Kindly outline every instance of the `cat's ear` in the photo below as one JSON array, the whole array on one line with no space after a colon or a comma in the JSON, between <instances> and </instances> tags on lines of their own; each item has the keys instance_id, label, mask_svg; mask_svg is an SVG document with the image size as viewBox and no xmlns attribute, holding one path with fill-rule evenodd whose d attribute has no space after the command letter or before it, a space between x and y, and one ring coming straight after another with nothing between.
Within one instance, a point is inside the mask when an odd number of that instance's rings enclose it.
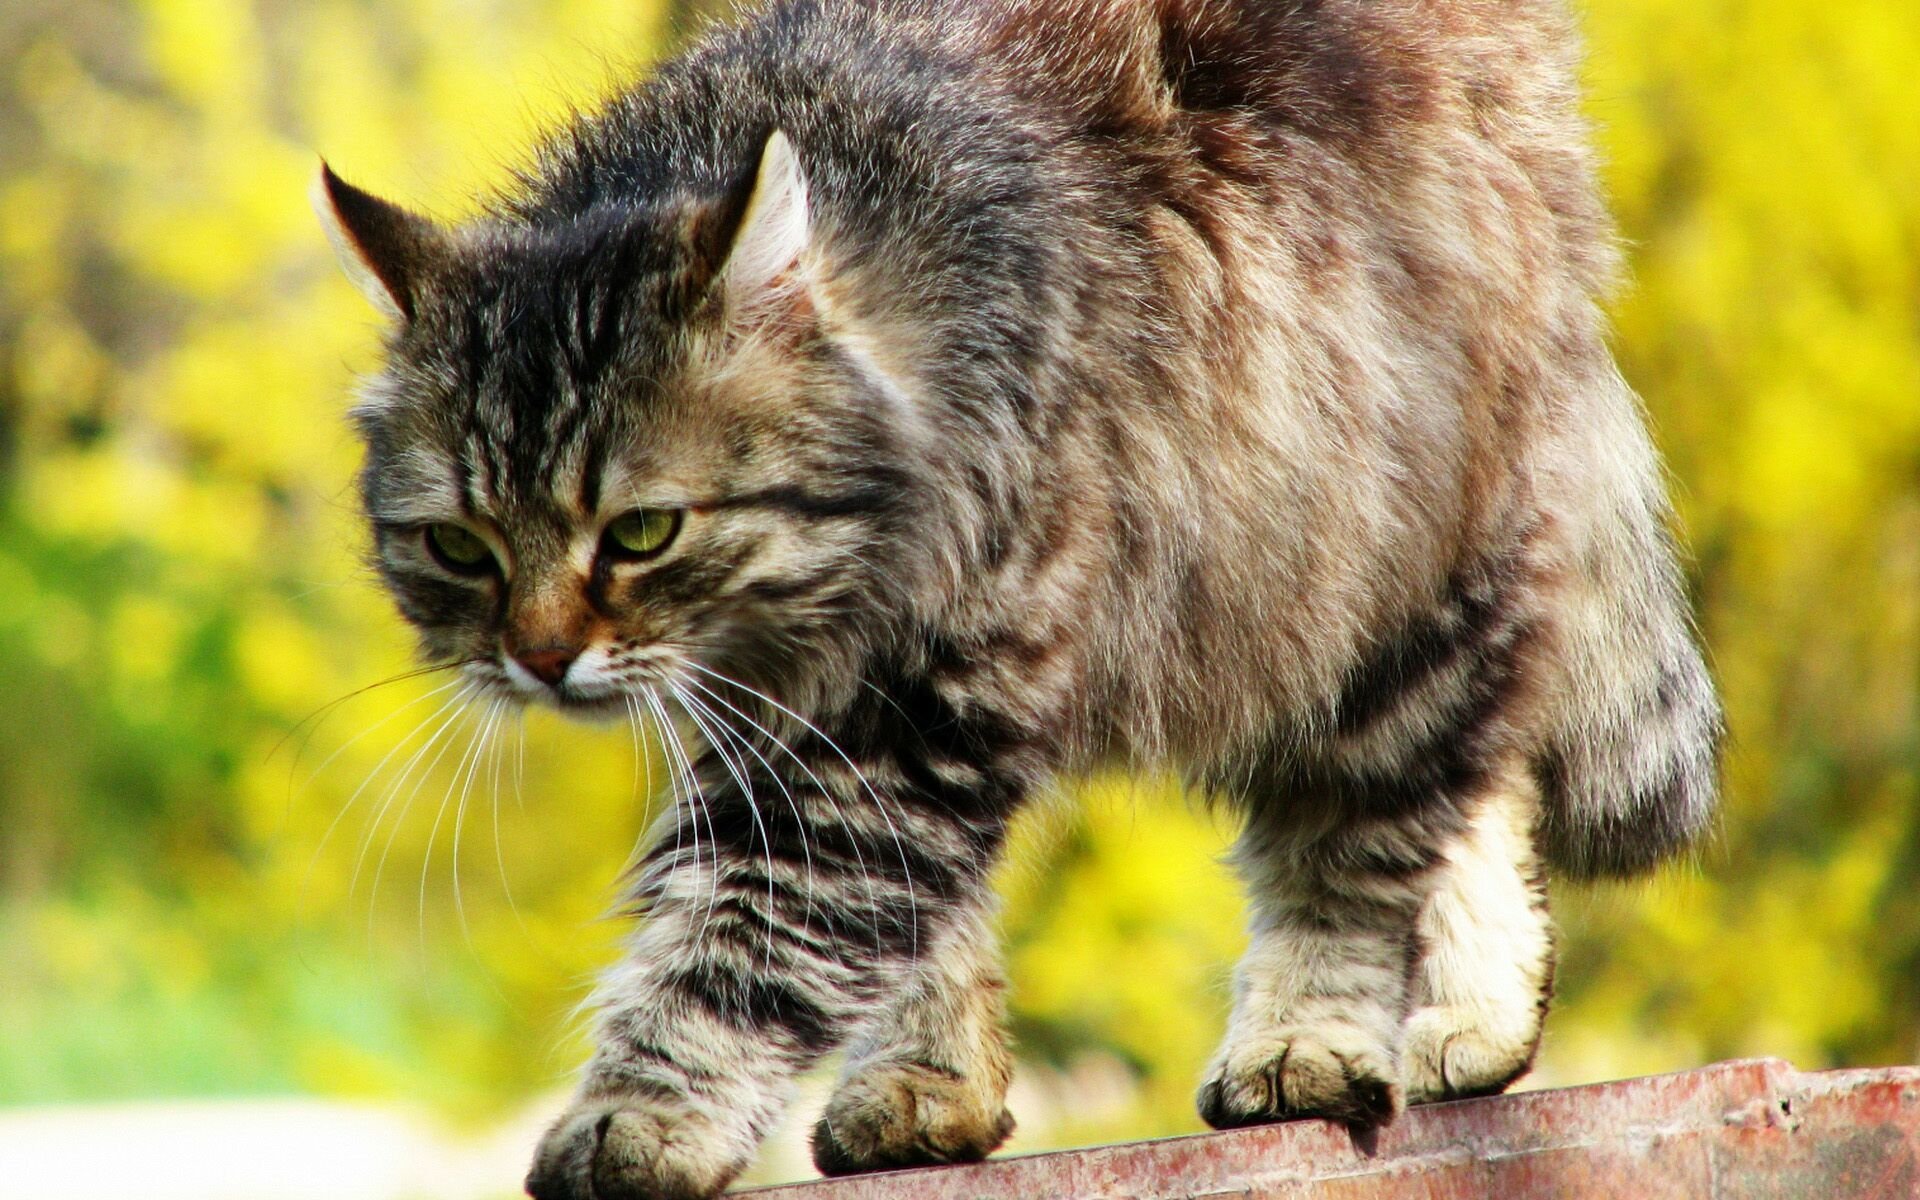
<instances>
[{"instance_id":1,"label":"cat's ear","mask_svg":"<svg viewBox=\"0 0 1920 1200\"><path fill-rule=\"evenodd\" d=\"M784 132L776 129L769 135L762 152L754 183L722 273L722 286L734 297L750 297L763 291L783 275L795 269L810 240L810 214L807 184L792 146Z\"/></svg>"},{"instance_id":2,"label":"cat's ear","mask_svg":"<svg viewBox=\"0 0 1920 1200\"><path fill-rule=\"evenodd\" d=\"M394 320L411 321L422 284L446 246L446 235L431 221L342 181L322 160L309 193L312 204L346 274L375 307Z\"/></svg>"},{"instance_id":3,"label":"cat's ear","mask_svg":"<svg viewBox=\"0 0 1920 1200\"><path fill-rule=\"evenodd\" d=\"M794 312L810 303L801 263L811 239L808 186L791 142L783 132L775 129L766 140L750 187L700 211L689 234L696 263L695 276L704 278L701 289L737 317Z\"/></svg>"}]
</instances>

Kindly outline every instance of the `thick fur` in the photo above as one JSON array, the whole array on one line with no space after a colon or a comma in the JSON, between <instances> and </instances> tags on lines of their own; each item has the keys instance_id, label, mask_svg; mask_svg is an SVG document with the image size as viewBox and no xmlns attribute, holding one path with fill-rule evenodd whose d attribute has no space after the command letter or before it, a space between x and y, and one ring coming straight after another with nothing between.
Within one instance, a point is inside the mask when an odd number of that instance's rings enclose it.
<instances>
[{"instance_id":1,"label":"thick fur","mask_svg":"<svg viewBox=\"0 0 1920 1200\"><path fill-rule=\"evenodd\" d=\"M1171 766L1246 814L1237 860L1253 895L1254 931L1228 1036L1200 1099L1215 1125L1315 1114L1379 1123L1405 1103L1501 1089L1530 1063L1551 977L1538 854L1576 875L1637 871L1680 849L1710 820L1719 716L1679 587L1660 472L1637 407L1607 354L1597 302L1615 267L1572 90L1571 39L1558 0L884 0L774 4L561 131L489 219L441 231L327 177L321 204L360 280L397 319L388 365L359 411L378 561L432 656L469 662L475 685L580 710L686 715L675 805L635 883L647 920L600 994L599 1050L528 1180L536 1197L708 1197L734 1176L786 1102L794 1074L838 1047L851 1053L814 1145L829 1172L980 1157L1007 1134L1000 986L981 890L1010 816L1040 788L1098 765ZM611 562L598 550L609 519L643 504L685 514L676 541L648 563ZM454 577L422 547L433 522L469 525L495 548L493 575ZM572 657L555 685L527 674L528 646Z\"/></svg>"}]
</instances>

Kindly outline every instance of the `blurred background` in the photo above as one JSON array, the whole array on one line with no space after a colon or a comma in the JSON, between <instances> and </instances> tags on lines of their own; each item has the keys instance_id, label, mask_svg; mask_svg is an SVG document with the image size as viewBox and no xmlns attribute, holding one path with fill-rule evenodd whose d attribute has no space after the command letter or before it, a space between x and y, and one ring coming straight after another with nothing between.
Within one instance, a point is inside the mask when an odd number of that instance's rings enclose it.
<instances>
[{"instance_id":1,"label":"blurred background","mask_svg":"<svg viewBox=\"0 0 1920 1200\"><path fill-rule=\"evenodd\" d=\"M604 913L647 814L647 762L627 735L452 712L432 676L359 691L408 668L408 638L360 563L344 410L354 376L375 364L377 323L332 263L304 198L317 151L356 182L449 218L506 172L537 130L664 53L696 14L643 0L9 0L0 7L0 1175L35 1197L499 1197L515 1193L525 1151L584 1053L577 1005L622 932ZM1703 629L1732 719L1724 829L1694 860L1644 884L1560 890L1561 992L1532 1085L1564 1084L1769 1053L1811 1068L1920 1059L1920 10L1909 0L1587 0L1590 102L1633 272L1613 308L1619 354L1671 463ZM1014 1101L1021 1150L1195 1130L1190 1093L1222 1024L1241 921L1238 892L1216 861L1231 834L1149 782L1106 780L1023 824L1002 882L1023 1077ZM791 1136L767 1152L758 1179L809 1173Z\"/></svg>"}]
</instances>

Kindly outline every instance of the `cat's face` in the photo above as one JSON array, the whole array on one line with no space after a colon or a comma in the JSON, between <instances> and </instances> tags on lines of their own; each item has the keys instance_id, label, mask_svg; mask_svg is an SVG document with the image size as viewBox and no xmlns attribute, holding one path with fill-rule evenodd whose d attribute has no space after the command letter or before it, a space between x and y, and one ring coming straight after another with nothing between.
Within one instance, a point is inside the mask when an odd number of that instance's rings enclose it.
<instances>
[{"instance_id":1,"label":"cat's face","mask_svg":"<svg viewBox=\"0 0 1920 1200\"><path fill-rule=\"evenodd\" d=\"M909 498L894 421L862 366L825 337L797 264L805 248L804 191L782 138L777 140L746 203L634 214L540 231L498 225L448 236L323 174L323 212L358 278L397 320L386 370L371 382L356 417L369 449L361 480L377 568L434 661L457 662L488 691L584 714L626 715L638 701L715 686L713 673L766 686L850 636L850 621L885 588L874 567Z\"/></svg>"}]
</instances>

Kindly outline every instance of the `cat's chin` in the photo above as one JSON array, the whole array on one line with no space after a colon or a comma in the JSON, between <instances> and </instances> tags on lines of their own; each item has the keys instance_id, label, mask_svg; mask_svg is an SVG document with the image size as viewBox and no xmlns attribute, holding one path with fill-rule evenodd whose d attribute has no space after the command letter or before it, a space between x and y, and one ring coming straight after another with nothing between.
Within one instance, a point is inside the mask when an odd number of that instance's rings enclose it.
<instances>
[{"instance_id":1,"label":"cat's chin","mask_svg":"<svg viewBox=\"0 0 1920 1200\"><path fill-rule=\"evenodd\" d=\"M536 689L509 684L494 693L504 692L504 699L525 708L544 709L568 719L593 724L607 724L631 720L635 713L634 702L625 691L585 694L562 692L543 686Z\"/></svg>"},{"instance_id":2,"label":"cat's chin","mask_svg":"<svg viewBox=\"0 0 1920 1200\"><path fill-rule=\"evenodd\" d=\"M569 696L550 692L544 696L523 697L528 703L553 710L568 719L594 724L607 724L631 720L634 715L633 705L626 693L612 693L582 697Z\"/></svg>"}]
</instances>

